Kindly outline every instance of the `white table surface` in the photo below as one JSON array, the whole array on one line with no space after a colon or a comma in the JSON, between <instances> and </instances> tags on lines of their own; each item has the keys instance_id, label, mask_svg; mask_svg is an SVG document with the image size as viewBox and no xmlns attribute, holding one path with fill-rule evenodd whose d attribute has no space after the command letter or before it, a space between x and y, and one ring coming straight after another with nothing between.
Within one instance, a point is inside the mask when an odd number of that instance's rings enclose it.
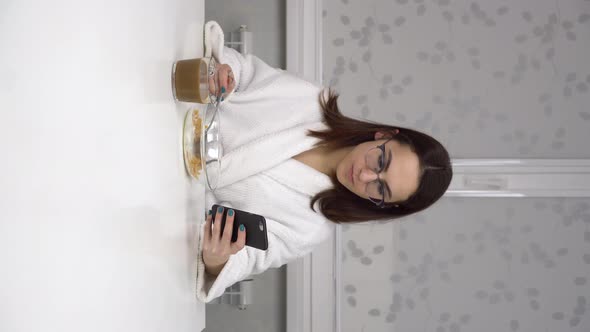
<instances>
[{"instance_id":1,"label":"white table surface","mask_svg":"<svg viewBox=\"0 0 590 332\"><path fill-rule=\"evenodd\" d=\"M175 331L201 332L205 325L205 305L195 299L196 228L204 219L204 186L190 182L183 167L181 144L182 121L189 104L174 103L171 95L170 70L174 60L202 56L204 0L47 1L1 0L0 5L0 143L2 158L0 164L0 331Z\"/></svg>"}]
</instances>

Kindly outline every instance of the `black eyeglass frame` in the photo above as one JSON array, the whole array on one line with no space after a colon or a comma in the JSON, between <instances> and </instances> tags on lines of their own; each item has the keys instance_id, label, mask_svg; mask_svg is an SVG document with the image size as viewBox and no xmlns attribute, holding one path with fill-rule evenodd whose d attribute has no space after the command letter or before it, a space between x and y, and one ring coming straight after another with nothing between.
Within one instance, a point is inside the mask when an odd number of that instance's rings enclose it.
<instances>
[{"instance_id":1,"label":"black eyeglass frame","mask_svg":"<svg viewBox=\"0 0 590 332\"><path fill-rule=\"evenodd\" d=\"M377 173L378 178L374 181L378 181L382 193L382 197L381 199L377 199L369 196L369 200L375 204L380 208L385 208L385 204L384 185L380 178L379 179L379 175L383 170L385 163L385 158L382 158L382 161L380 165L379 164L379 169ZM393 140L393 138L389 138L388 140L376 147L374 148L379 148L381 151L382 156L385 156L385 146L389 141ZM365 154L365 158L367 157L368 153L368 151L366 156ZM369 150L370 151L373 149Z\"/></svg>"}]
</instances>

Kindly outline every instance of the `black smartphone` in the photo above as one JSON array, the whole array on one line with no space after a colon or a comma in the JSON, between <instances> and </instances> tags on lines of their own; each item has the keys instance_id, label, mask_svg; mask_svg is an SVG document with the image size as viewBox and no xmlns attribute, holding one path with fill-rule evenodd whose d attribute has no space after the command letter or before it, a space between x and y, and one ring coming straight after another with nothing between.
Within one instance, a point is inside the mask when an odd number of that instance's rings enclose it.
<instances>
[{"instance_id":1,"label":"black smartphone","mask_svg":"<svg viewBox=\"0 0 590 332\"><path fill-rule=\"evenodd\" d=\"M246 241L245 245L262 250L268 250L268 239L267 234L266 221L263 216L240 210L231 208L235 211L231 242L236 242L240 224L244 225L246 229ZM212 221L214 221L218 212L218 207L223 207L223 214L221 224L220 234L223 234L228 210L231 209L228 207L215 204L212 208Z\"/></svg>"}]
</instances>

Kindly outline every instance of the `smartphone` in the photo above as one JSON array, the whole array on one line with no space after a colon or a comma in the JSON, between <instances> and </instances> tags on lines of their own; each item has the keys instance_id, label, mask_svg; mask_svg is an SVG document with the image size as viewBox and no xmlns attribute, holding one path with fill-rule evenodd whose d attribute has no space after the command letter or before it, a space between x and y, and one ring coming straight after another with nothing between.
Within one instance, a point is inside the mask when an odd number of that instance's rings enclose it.
<instances>
[{"instance_id":1,"label":"smartphone","mask_svg":"<svg viewBox=\"0 0 590 332\"><path fill-rule=\"evenodd\" d=\"M266 221L263 216L231 208L234 209L234 219L231 242L236 242L240 224L244 225L246 229L246 241L245 245L262 250L268 250L268 239L267 234ZM228 210L231 209L228 207L215 204L212 208L212 221L215 221L216 216L219 207L223 207L223 214L221 224L221 234L223 234Z\"/></svg>"}]
</instances>

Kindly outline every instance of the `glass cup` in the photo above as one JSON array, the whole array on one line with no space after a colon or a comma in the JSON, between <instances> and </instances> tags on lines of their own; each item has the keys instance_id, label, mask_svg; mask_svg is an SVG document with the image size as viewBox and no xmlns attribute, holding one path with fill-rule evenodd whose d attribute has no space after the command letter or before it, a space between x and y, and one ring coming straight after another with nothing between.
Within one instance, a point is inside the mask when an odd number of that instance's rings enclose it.
<instances>
[{"instance_id":1,"label":"glass cup","mask_svg":"<svg viewBox=\"0 0 590 332\"><path fill-rule=\"evenodd\" d=\"M172 81L172 90L175 101L189 102L205 104L213 103L217 102L217 96L219 96L218 85L219 81L218 77L217 62L212 56L207 58L198 58L181 60L177 61L173 64L171 81Z\"/></svg>"},{"instance_id":2,"label":"glass cup","mask_svg":"<svg viewBox=\"0 0 590 332\"><path fill-rule=\"evenodd\" d=\"M208 186L210 190L215 190L220 176L221 159L223 152L219 135L219 127L220 123L216 108L217 104L208 104L206 108L200 107L191 107L186 114L183 128L183 154L185 166L188 174L199 183Z\"/></svg>"}]
</instances>

